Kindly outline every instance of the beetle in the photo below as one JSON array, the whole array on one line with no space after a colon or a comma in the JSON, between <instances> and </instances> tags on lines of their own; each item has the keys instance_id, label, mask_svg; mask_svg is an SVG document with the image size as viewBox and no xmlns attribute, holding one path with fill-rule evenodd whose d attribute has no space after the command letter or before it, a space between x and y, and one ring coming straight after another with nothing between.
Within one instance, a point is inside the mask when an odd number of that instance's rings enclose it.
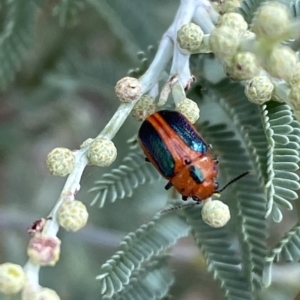
<instances>
[{"instance_id":1,"label":"beetle","mask_svg":"<svg viewBox=\"0 0 300 300\"><path fill-rule=\"evenodd\" d=\"M229 182L219 191L219 185L216 179L218 172L218 159L212 157L209 151L211 146L205 142L194 126L190 123L186 117L177 111L167 110L161 110L151 115L143 121L138 133L138 141L146 157L146 160L152 163L162 176L168 180L165 189L169 190L172 186L182 195L182 199L187 200L190 196L195 201L199 202L210 197L215 193L219 193L225 189L230 184L249 173L245 172Z\"/></svg>"},{"instance_id":2,"label":"beetle","mask_svg":"<svg viewBox=\"0 0 300 300\"><path fill-rule=\"evenodd\" d=\"M146 160L150 161L160 173L161 175L169 181L165 188L168 189L173 186L182 196L182 200L186 200L191 197L198 202L209 197L218 191L219 184L216 180L218 173L218 167L217 169L218 160L212 157L208 150L212 147L207 144L192 124L188 121L186 117L177 111L167 110L161 110L149 116L142 124L138 133L138 141L143 151L146 156Z\"/></svg>"}]
</instances>

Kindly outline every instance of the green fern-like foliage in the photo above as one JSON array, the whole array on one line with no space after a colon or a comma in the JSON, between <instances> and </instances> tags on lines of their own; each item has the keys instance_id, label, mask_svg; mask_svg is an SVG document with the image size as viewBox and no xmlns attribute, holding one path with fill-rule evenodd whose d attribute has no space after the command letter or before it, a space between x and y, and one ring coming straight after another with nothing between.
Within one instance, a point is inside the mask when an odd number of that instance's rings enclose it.
<instances>
[{"instance_id":1,"label":"green fern-like foliage","mask_svg":"<svg viewBox=\"0 0 300 300\"><path fill-rule=\"evenodd\" d=\"M34 13L36 10L36 6L30 1L6 1L2 8L4 12L2 16L5 16L4 27L0 37L0 88L4 89L10 81L14 79L16 72L20 69L23 55L29 47L32 39L34 20Z\"/></svg>"},{"instance_id":2,"label":"green fern-like foliage","mask_svg":"<svg viewBox=\"0 0 300 300\"><path fill-rule=\"evenodd\" d=\"M164 298L167 294L171 286L174 282L174 276L169 267L168 266L168 256L161 256L153 259L149 262L145 263L142 268L135 270L132 274L128 283L120 293L116 293L113 297L108 296L104 296L103 299L123 300L138 299L147 299L151 300L160 299Z\"/></svg>"},{"instance_id":3,"label":"green fern-like foliage","mask_svg":"<svg viewBox=\"0 0 300 300\"><path fill-rule=\"evenodd\" d=\"M270 205L273 207L281 204L280 197L285 197L284 204L295 197L295 190L299 189L298 177L294 172L298 167L299 145L299 127L298 122L294 120L288 106L275 102L259 107L247 101L242 86L238 83L232 83L226 80L216 85L207 87L213 92L205 96L209 101L219 104L223 112L232 122L233 126L215 121L213 125L207 122L196 125L200 128L202 136L213 145L213 153L220 158L220 172L228 181L244 171L251 170L251 174L236 182L229 188L229 192L224 194L221 199L230 206L232 217L231 226L220 229L211 228L203 222L200 216L200 209L192 208L185 210L186 220L189 225L196 242L206 259L207 264L215 279L219 281L221 288L226 299L255 299L256 292L266 281L267 267L265 263L267 255L267 222L266 218ZM228 241L238 239L240 249L233 250ZM203 96L196 87L191 94L191 98L196 99ZM275 192L270 197L270 189ZM285 148L281 148L283 141ZM279 247L280 251L285 247ZM294 236L294 231L290 234Z\"/></svg>"},{"instance_id":4,"label":"green fern-like foliage","mask_svg":"<svg viewBox=\"0 0 300 300\"><path fill-rule=\"evenodd\" d=\"M101 289L101 293L111 298L116 293L120 292L125 285L129 283L134 271L139 269L145 261L162 254L181 237L185 236L189 233L190 227L181 218L174 214L159 214L150 222L142 226L134 233L128 234L121 243L120 250L109 260L101 267L101 274L97 277L100 281ZM133 293L137 292L132 290Z\"/></svg>"},{"instance_id":5,"label":"green fern-like foliage","mask_svg":"<svg viewBox=\"0 0 300 300\"><path fill-rule=\"evenodd\" d=\"M61 26L64 26L68 24L73 24L75 23L80 11L84 8L85 2L82 0L62 0L57 3L53 10L53 15L58 16Z\"/></svg>"},{"instance_id":6,"label":"green fern-like foliage","mask_svg":"<svg viewBox=\"0 0 300 300\"><path fill-rule=\"evenodd\" d=\"M243 263L244 270L253 291L259 282L258 278L262 275L263 263L266 252L266 221L264 216L266 209L265 198L265 194L261 184L264 176L263 171L266 149L266 142L264 132L262 128L257 126L260 120L257 107L248 101L245 96L241 85L234 83L230 83L226 80L215 87L218 93L221 97L220 104L233 122L238 133L241 137L242 141L233 138L234 133L224 125L216 125L206 128L201 127L205 134L220 154L220 170L229 179L233 178L243 171L250 170L253 174L234 184L233 192L228 200L228 204L231 205L236 218L237 228L237 232L242 249Z\"/></svg>"},{"instance_id":7,"label":"green fern-like foliage","mask_svg":"<svg viewBox=\"0 0 300 300\"><path fill-rule=\"evenodd\" d=\"M240 14L241 13L248 24L251 24L253 18L256 11L263 1L259 0L244 0L241 2L241 6L238 10Z\"/></svg>"},{"instance_id":8,"label":"green fern-like foliage","mask_svg":"<svg viewBox=\"0 0 300 300\"><path fill-rule=\"evenodd\" d=\"M112 203L118 199L122 199L126 197L130 197L133 195L133 191L139 186L147 183L151 183L156 180L157 180L161 177L157 172L153 167L153 166L146 162L144 156L139 149L136 149L135 152L131 152L128 156L124 158L123 163L118 168L114 169L108 174L104 174L101 179L95 182L96 186L91 189L90 188L90 192L95 192L96 194L91 204L92 205L99 201L99 207L103 207L108 198Z\"/></svg>"},{"instance_id":9,"label":"green fern-like foliage","mask_svg":"<svg viewBox=\"0 0 300 300\"><path fill-rule=\"evenodd\" d=\"M291 1L289 2L291 14L294 17L299 17L300 15L300 1L298 0L294 1Z\"/></svg>"},{"instance_id":10,"label":"green fern-like foliage","mask_svg":"<svg viewBox=\"0 0 300 300\"><path fill-rule=\"evenodd\" d=\"M242 249L244 274L248 277L249 284L255 285L256 280L262 273L263 263L266 251L265 239L266 237L266 222L264 218L265 204L262 189L259 188L259 182L255 176L249 176L234 185L234 189L231 189L230 198L227 202L232 208L236 215L236 224L239 230L237 231ZM220 158L220 168L224 174L224 170L233 179L235 172L240 172L245 168L251 169L251 165L248 157L246 156L245 151L238 140L230 139L230 145L228 148L228 136L233 133L226 128L226 126L216 125L206 128L202 127L205 133L209 133L210 140L214 142L214 147L221 153Z\"/></svg>"},{"instance_id":11,"label":"green fern-like foliage","mask_svg":"<svg viewBox=\"0 0 300 300\"><path fill-rule=\"evenodd\" d=\"M300 220L296 225L286 233L284 237L272 248L268 254L265 259L265 266L263 276L263 283L266 288L271 284L272 276L271 277L272 266L274 262L300 262Z\"/></svg>"},{"instance_id":12,"label":"green fern-like foliage","mask_svg":"<svg viewBox=\"0 0 300 300\"><path fill-rule=\"evenodd\" d=\"M232 239L226 227L218 229L209 226L203 222L202 218L200 218L200 209L193 208L185 209L185 214L187 218L187 222L192 226L192 233L197 243L204 255L208 266L208 270L212 272L215 279L219 281L226 299L237 300L253 299L253 296L251 292L251 287L240 267L241 261L237 252L232 249Z\"/></svg>"},{"instance_id":13,"label":"green fern-like foliage","mask_svg":"<svg viewBox=\"0 0 300 300\"><path fill-rule=\"evenodd\" d=\"M280 222L282 219L282 214L278 206L284 207L287 209L292 209L292 204L287 200L294 200L298 198L297 193L293 190L297 190L300 188L298 175L294 173L298 169L299 155L299 137L298 122L293 120L291 109L285 104L272 104L262 106L263 114L263 121L268 141L268 151L267 156L268 160L267 164L268 180L266 183L267 197L267 217L271 212L274 221Z\"/></svg>"}]
</instances>

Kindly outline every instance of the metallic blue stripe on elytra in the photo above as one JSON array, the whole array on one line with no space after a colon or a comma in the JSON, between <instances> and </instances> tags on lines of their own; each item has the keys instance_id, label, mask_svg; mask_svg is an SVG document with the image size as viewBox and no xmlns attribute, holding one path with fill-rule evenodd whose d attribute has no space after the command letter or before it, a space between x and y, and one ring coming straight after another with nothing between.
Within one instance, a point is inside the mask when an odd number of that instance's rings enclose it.
<instances>
[{"instance_id":1,"label":"metallic blue stripe on elytra","mask_svg":"<svg viewBox=\"0 0 300 300\"><path fill-rule=\"evenodd\" d=\"M173 158L171 154L167 148L164 142L158 134L156 130L151 123L145 120L142 124L139 130L138 136L140 141L147 150L151 156L151 157L155 162L161 173L166 177L174 177L174 171L175 163Z\"/></svg>"},{"instance_id":2,"label":"metallic blue stripe on elytra","mask_svg":"<svg viewBox=\"0 0 300 300\"><path fill-rule=\"evenodd\" d=\"M181 138L192 150L205 154L207 151L207 145L196 130L192 127L185 117L180 113L175 111L165 110L159 111L159 113L169 125Z\"/></svg>"},{"instance_id":3,"label":"metallic blue stripe on elytra","mask_svg":"<svg viewBox=\"0 0 300 300\"><path fill-rule=\"evenodd\" d=\"M197 184L200 184L204 182L204 176L200 168L193 166L191 166L189 167L190 175L194 180Z\"/></svg>"}]
</instances>

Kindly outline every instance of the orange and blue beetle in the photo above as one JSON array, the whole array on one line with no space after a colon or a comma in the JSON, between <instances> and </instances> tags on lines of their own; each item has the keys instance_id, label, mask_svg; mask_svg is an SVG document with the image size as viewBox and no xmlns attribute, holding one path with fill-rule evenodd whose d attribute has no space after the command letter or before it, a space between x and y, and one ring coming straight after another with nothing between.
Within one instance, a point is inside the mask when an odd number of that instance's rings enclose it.
<instances>
[{"instance_id":1,"label":"orange and blue beetle","mask_svg":"<svg viewBox=\"0 0 300 300\"><path fill-rule=\"evenodd\" d=\"M165 187L167 190L173 186L182 196L182 200L187 200L189 197L198 202L210 197L215 193L220 192L218 183L216 179L218 172L217 164L218 160L212 157L208 150L212 147L207 144L191 123L180 113L176 111L166 110L162 110L150 115L142 124L139 130L138 136L138 140L147 160L151 162L164 178L170 181Z\"/></svg>"}]
</instances>

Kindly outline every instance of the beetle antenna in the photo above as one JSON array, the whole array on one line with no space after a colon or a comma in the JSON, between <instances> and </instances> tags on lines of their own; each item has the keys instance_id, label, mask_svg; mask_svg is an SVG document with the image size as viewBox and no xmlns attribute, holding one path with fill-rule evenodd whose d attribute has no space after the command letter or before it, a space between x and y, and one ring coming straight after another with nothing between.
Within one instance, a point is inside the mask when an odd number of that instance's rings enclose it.
<instances>
[{"instance_id":1,"label":"beetle antenna","mask_svg":"<svg viewBox=\"0 0 300 300\"><path fill-rule=\"evenodd\" d=\"M220 189L214 192L218 193L221 193L223 191L230 185L236 181L249 174L250 172L251 171L247 171L239 175L230 181L223 187Z\"/></svg>"},{"instance_id":2,"label":"beetle antenna","mask_svg":"<svg viewBox=\"0 0 300 300\"><path fill-rule=\"evenodd\" d=\"M165 209L161 211L161 214L168 213L172 211L174 211L180 209L184 209L190 207L192 207L201 203L202 202L198 201L196 202L188 203L180 205L179 205Z\"/></svg>"}]
</instances>

